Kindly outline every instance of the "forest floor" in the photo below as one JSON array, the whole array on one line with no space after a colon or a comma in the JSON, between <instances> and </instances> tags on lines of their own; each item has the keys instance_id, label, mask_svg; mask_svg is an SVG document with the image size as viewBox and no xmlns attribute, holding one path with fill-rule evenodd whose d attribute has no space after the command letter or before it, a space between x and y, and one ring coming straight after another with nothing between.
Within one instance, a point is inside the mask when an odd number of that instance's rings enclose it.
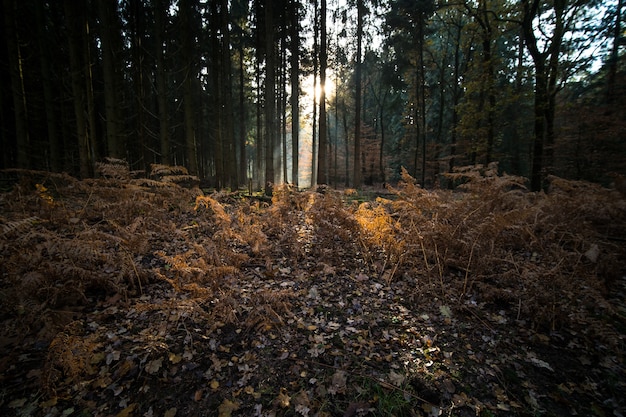
<instances>
[{"instance_id":1,"label":"forest floor","mask_svg":"<svg viewBox=\"0 0 626 417\"><path fill-rule=\"evenodd\" d=\"M626 342L626 199L615 191L592 184L552 178L549 193L528 193L521 178L497 175L493 169L473 166L452 176L462 185L457 192L421 190L406 173L403 182L376 198L376 192L320 190L303 192L277 187L271 202L226 192L207 194L166 181L122 178L79 181L66 175L14 170L1 173L7 186L0 199L0 415L7 416L511 416L623 416L626 412Z\"/></svg>"}]
</instances>

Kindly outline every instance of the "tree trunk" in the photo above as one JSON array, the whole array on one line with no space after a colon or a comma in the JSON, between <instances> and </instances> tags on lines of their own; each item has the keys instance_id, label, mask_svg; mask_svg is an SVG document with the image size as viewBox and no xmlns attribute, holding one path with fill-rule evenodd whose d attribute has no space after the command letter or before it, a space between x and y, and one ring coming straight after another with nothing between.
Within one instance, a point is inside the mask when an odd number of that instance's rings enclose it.
<instances>
[{"instance_id":1,"label":"tree trunk","mask_svg":"<svg viewBox=\"0 0 626 417\"><path fill-rule=\"evenodd\" d=\"M323 184L328 184L328 159L327 155L328 145L327 126L326 103L326 78L327 56L327 44L326 11L326 0L321 0L320 31L320 39L320 99L319 132L318 181Z\"/></svg>"},{"instance_id":2,"label":"tree trunk","mask_svg":"<svg viewBox=\"0 0 626 417\"><path fill-rule=\"evenodd\" d=\"M264 142L265 146L265 194L269 196L273 195L273 184L275 180L274 165L274 150L276 139L276 122L275 118L276 114L276 99L275 90L276 64L274 38L274 19L272 5L268 0L265 5L265 36L266 58L265 100L265 129L266 133Z\"/></svg>"},{"instance_id":3,"label":"tree trunk","mask_svg":"<svg viewBox=\"0 0 626 417\"><path fill-rule=\"evenodd\" d=\"M49 151L49 169L55 172L60 172L63 166L62 161L62 149L59 138L57 121L60 115L56 108L55 101L55 89L52 80L50 68L52 64L49 56L49 52L45 40L47 36L45 20L45 4L42 2L38 2L36 11L37 15L37 26L38 34L37 38L39 53L41 75L44 98L44 105L48 137Z\"/></svg>"},{"instance_id":4,"label":"tree trunk","mask_svg":"<svg viewBox=\"0 0 626 417\"><path fill-rule=\"evenodd\" d=\"M87 98L85 90L82 56L81 52L83 33L86 24L84 16L84 3L71 0L64 0L65 15L67 24L70 62L71 83L76 127L77 142L79 153L79 170L81 178L86 178L90 176L92 163L89 153L87 126L85 103Z\"/></svg>"},{"instance_id":5,"label":"tree trunk","mask_svg":"<svg viewBox=\"0 0 626 417\"><path fill-rule=\"evenodd\" d=\"M618 0L615 17L615 21L613 31L613 43L608 64L609 68L607 80L607 103L611 109L610 105L615 103L617 97L615 93L619 52L620 39L622 38L621 19L621 13L623 6L623 0Z\"/></svg>"},{"instance_id":6,"label":"tree trunk","mask_svg":"<svg viewBox=\"0 0 626 417\"><path fill-rule=\"evenodd\" d=\"M170 7L169 0L156 0L155 7L154 34L155 42L156 76L157 98L159 128L160 162L166 165L170 165L171 161L169 131L169 113L167 103L167 89L166 72L164 52L165 47L164 42L166 38L166 11Z\"/></svg>"},{"instance_id":7,"label":"tree trunk","mask_svg":"<svg viewBox=\"0 0 626 417\"><path fill-rule=\"evenodd\" d=\"M234 139L233 106L232 85L230 49L230 37L228 0L221 0L220 14L221 42L220 48L222 53L220 71L221 69L221 100L223 112L223 125L224 131L222 132L223 144L225 167L228 185L233 189L238 188L237 178L236 149Z\"/></svg>"},{"instance_id":8,"label":"tree trunk","mask_svg":"<svg viewBox=\"0 0 626 417\"><path fill-rule=\"evenodd\" d=\"M16 134L16 145L17 155L15 163L21 168L30 168L29 154L30 140L28 129L28 118L23 76L23 64L18 33L18 29L15 19L15 11L16 5L15 0L4 0L3 4L5 14L4 18L5 24L6 43L9 60L10 85L12 93Z\"/></svg>"},{"instance_id":9,"label":"tree trunk","mask_svg":"<svg viewBox=\"0 0 626 417\"><path fill-rule=\"evenodd\" d=\"M118 42L114 42L114 38L118 33L117 17L119 13L115 2L97 1L100 20L100 26L99 30L101 43L104 86L106 133L107 140L108 156L115 158L121 158L125 157L118 133L118 127L119 123L118 110L120 107L117 98L117 93L119 89L116 74L116 67L120 66L120 62L116 61L116 55Z\"/></svg>"},{"instance_id":10,"label":"tree trunk","mask_svg":"<svg viewBox=\"0 0 626 417\"><path fill-rule=\"evenodd\" d=\"M313 108L312 131L312 148L311 171L311 188L315 187L317 183L318 145L318 133L317 131L318 127L317 120L318 115L317 90L318 58L319 58L318 51L318 36L319 30L318 21L318 1L314 0L314 9L315 13L314 18L313 58Z\"/></svg>"},{"instance_id":11,"label":"tree trunk","mask_svg":"<svg viewBox=\"0 0 626 417\"><path fill-rule=\"evenodd\" d=\"M427 127L426 112L426 90L425 69L424 60L425 38L425 25L426 25L424 13L420 10L419 14L418 29L419 43L419 63L420 95L419 99L420 103L419 107L420 111L420 120L419 122L422 147L421 185L425 187L426 163L427 154L426 150L427 146L426 141L427 137L426 132Z\"/></svg>"},{"instance_id":12,"label":"tree trunk","mask_svg":"<svg viewBox=\"0 0 626 417\"><path fill-rule=\"evenodd\" d=\"M299 181L298 177L299 173L299 132L300 128L299 111L299 92L300 88L299 77L299 59L300 55L299 50L300 45L299 38L299 0L292 0L291 30L290 34L291 40L291 71L290 75L291 93L292 134L292 182L297 188Z\"/></svg>"},{"instance_id":13,"label":"tree trunk","mask_svg":"<svg viewBox=\"0 0 626 417\"><path fill-rule=\"evenodd\" d=\"M357 0L357 51L355 65L355 127L354 150L353 185L356 189L361 186L361 103L362 89L361 85L362 71L362 65L361 61L362 57L363 19L365 8L363 0Z\"/></svg>"},{"instance_id":14,"label":"tree trunk","mask_svg":"<svg viewBox=\"0 0 626 417\"><path fill-rule=\"evenodd\" d=\"M193 51L195 47L193 37L192 20L190 14L194 8L195 0L184 0L179 6L179 10L182 27L184 28L182 49L184 65L183 100L185 136L186 162L188 170L193 175L198 174L197 146L196 141L196 128L194 108L194 89L193 82L196 76Z\"/></svg>"},{"instance_id":15,"label":"tree trunk","mask_svg":"<svg viewBox=\"0 0 626 417\"><path fill-rule=\"evenodd\" d=\"M239 120L238 124L239 128L239 165L238 184L246 184L248 175L247 166L246 137L246 123L245 90L245 77L244 56L243 43L240 39L239 44L239 98L238 96L239 104Z\"/></svg>"},{"instance_id":16,"label":"tree trunk","mask_svg":"<svg viewBox=\"0 0 626 417\"><path fill-rule=\"evenodd\" d=\"M539 12L540 0L522 0L523 12L522 30L526 47L530 53L535 67L534 134L534 145L532 153L531 184L531 189L538 192L541 188L547 161L548 167L552 164L554 136L554 122L556 86L558 75L558 61L562 42L565 31L563 19L566 4L566 0L556 0L554 4L555 20L554 30L546 54L539 50L539 42L533 27L533 21ZM547 155L543 155L545 146L549 148Z\"/></svg>"}]
</instances>

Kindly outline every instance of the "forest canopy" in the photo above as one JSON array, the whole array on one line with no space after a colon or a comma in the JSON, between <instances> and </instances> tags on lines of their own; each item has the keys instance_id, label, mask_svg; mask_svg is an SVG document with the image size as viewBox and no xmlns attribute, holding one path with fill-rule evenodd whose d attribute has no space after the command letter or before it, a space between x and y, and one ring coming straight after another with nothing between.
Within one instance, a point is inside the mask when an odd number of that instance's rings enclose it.
<instances>
[{"instance_id":1,"label":"forest canopy","mask_svg":"<svg viewBox=\"0 0 626 417\"><path fill-rule=\"evenodd\" d=\"M234 189L244 185L268 191L270 184L353 186L399 181L403 166L423 186L452 186L444 175L459 166L499 162L500 170L529 178L532 190L545 187L547 175L609 184L611 173L625 173L625 141L623 1L539 0L412 1L408 0L209 0L31 1L3 0L0 47L2 82L0 168L19 168L65 172L85 178L97 175L96 164L108 157L127 161L134 176L144 176L151 164L184 166L209 187Z\"/></svg>"}]
</instances>

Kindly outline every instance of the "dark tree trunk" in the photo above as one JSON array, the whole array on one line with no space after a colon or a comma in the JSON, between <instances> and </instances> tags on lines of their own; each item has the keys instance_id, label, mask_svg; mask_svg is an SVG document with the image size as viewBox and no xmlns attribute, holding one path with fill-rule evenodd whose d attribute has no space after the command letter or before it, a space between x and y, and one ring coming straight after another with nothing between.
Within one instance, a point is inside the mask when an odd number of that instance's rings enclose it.
<instances>
[{"instance_id":1,"label":"dark tree trunk","mask_svg":"<svg viewBox=\"0 0 626 417\"><path fill-rule=\"evenodd\" d=\"M84 5L83 1L64 0L65 15L67 23L70 64L72 95L76 128L77 142L79 153L79 170L81 178L86 178L90 176L92 171L92 162L89 152L89 139L86 114L86 106L87 94L85 90L84 69L85 64L82 60L83 54L81 55L83 34L86 23Z\"/></svg>"},{"instance_id":2,"label":"dark tree trunk","mask_svg":"<svg viewBox=\"0 0 626 417\"><path fill-rule=\"evenodd\" d=\"M365 9L363 0L357 0L357 52L355 66L355 126L354 149L353 186L358 189L361 185L361 105L362 89L361 85L362 73L362 65L361 61L362 57L363 25L363 17Z\"/></svg>"},{"instance_id":3,"label":"dark tree trunk","mask_svg":"<svg viewBox=\"0 0 626 417\"><path fill-rule=\"evenodd\" d=\"M115 39L119 34L119 27L117 19L118 13L117 2L97 1L100 20L100 25L99 30L101 43L104 86L105 112L106 131L108 156L115 158L122 158L125 156L118 132L119 120L119 109L118 94L119 88L117 80L116 68L123 66L117 59L118 45L120 44Z\"/></svg>"},{"instance_id":4,"label":"dark tree trunk","mask_svg":"<svg viewBox=\"0 0 626 417\"><path fill-rule=\"evenodd\" d=\"M9 59L9 66L10 82L12 93L16 138L16 159L15 164L21 168L30 168L29 154L30 140L28 128L28 119L26 98L24 86L23 71L23 63L18 32L18 27L16 23L15 16L16 0L4 0L3 4L4 8L5 32L6 43Z\"/></svg>"},{"instance_id":5,"label":"dark tree trunk","mask_svg":"<svg viewBox=\"0 0 626 417\"><path fill-rule=\"evenodd\" d=\"M159 125L160 162L166 165L172 164L171 158L169 128L169 114L167 102L167 85L166 68L164 51L166 47L163 42L166 38L166 10L169 9L169 0L156 0L155 7L154 33L155 43L156 75L157 101Z\"/></svg>"},{"instance_id":6,"label":"dark tree trunk","mask_svg":"<svg viewBox=\"0 0 626 417\"><path fill-rule=\"evenodd\" d=\"M196 76L195 61L193 51L195 47L193 36L193 24L191 14L195 7L195 0L181 0L179 10L182 27L184 28L182 49L184 66L183 95L186 159L188 171L192 174L198 174L197 146L196 141L196 131L194 95L194 81Z\"/></svg>"}]
</instances>

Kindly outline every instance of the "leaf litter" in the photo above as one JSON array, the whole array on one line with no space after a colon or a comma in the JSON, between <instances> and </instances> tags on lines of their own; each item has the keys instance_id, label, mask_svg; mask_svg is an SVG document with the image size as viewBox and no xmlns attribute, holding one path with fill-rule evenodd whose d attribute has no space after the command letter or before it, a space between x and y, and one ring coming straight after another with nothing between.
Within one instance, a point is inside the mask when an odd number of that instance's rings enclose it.
<instances>
[{"instance_id":1,"label":"leaf litter","mask_svg":"<svg viewBox=\"0 0 626 417\"><path fill-rule=\"evenodd\" d=\"M13 190L0 195L2 242L0 412L4 415L174 416L179 415L258 416L437 416L624 415L624 330L626 202L612 191L595 185L552 178L549 194L527 193L520 178L494 175L492 169L471 166L450 175L463 186L456 192L422 190L406 172L397 189L379 190L381 197L358 201L359 194L329 190L301 192L288 187L277 187L272 203L233 193L212 193L143 181L106 179L79 181L61 174L22 172Z\"/></svg>"}]
</instances>

